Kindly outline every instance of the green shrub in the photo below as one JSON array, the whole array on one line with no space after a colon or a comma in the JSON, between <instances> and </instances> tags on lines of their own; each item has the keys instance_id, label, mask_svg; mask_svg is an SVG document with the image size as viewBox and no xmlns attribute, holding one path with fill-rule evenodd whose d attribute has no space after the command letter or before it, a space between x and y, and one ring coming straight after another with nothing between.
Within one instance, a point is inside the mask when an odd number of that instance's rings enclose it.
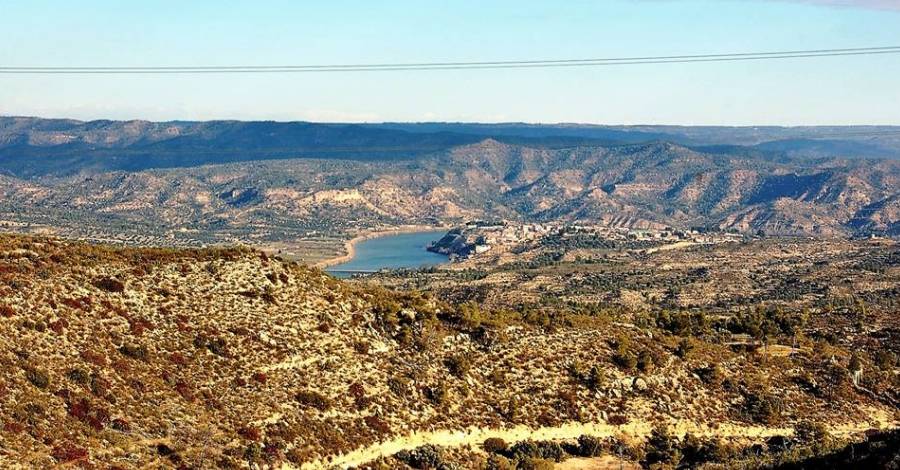
<instances>
[{"instance_id":1,"label":"green shrub","mask_svg":"<svg viewBox=\"0 0 900 470\"><path fill-rule=\"evenodd\" d=\"M90 376L87 371L79 368L72 368L67 374L67 376L72 382L83 385L88 383L90 379Z\"/></svg>"},{"instance_id":2,"label":"green shrub","mask_svg":"<svg viewBox=\"0 0 900 470\"><path fill-rule=\"evenodd\" d=\"M519 402L516 397L513 397L508 400L504 406L500 410L500 414L508 421L512 421L519 417L520 413L520 407Z\"/></svg>"},{"instance_id":3,"label":"green shrub","mask_svg":"<svg viewBox=\"0 0 900 470\"><path fill-rule=\"evenodd\" d=\"M649 350L645 349L638 354L636 366L642 372L651 372L655 364L652 355Z\"/></svg>"},{"instance_id":4,"label":"green shrub","mask_svg":"<svg viewBox=\"0 0 900 470\"><path fill-rule=\"evenodd\" d=\"M743 407L743 413L746 419L752 422L769 425L776 424L780 419L783 406L781 401L776 397L768 393L760 392L751 392L744 395L745 399Z\"/></svg>"},{"instance_id":5,"label":"green shrub","mask_svg":"<svg viewBox=\"0 0 900 470\"><path fill-rule=\"evenodd\" d=\"M620 336L615 342L615 352L613 356L613 362L620 367L627 370L633 370L637 365L637 358L631 349L631 342L626 336Z\"/></svg>"},{"instance_id":6,"label":"green shrub","mask_svg":"<svg viewBox=\"0 0 900 470\"><path fill-rule=\"evenodd\" d=\"M897 355L892 352L884 350L880 350L876 352L874 361L879 368L884 371L892 371L900 362Z\"/></svg>"},{"instance_id":7,"label":"green shrub","mask_svg":"<svg viewBox=\"0 0 900 470\"><path fill-rule=\"evenodd\" d=\"M706 316L703 312L673 312L666 310L661 310L656 315L656 325L661 328L679 336L701 335L709 330L709 322Z\"/></svg>"},{"instance_id":8,"label":"green shrub","mask_svg":"<svg viewBox=\"0 0 900 470\"><path fill-rule=\"evenodd\" d=\"M863 370L863 363L860 354L855 351L850 357L848 365L848 369L851 373Z\"/></svg>"},{"instance_id":9,"label":"green shrub","mask_svg":"<svg viewBox=\"0 0 900 470\"><path fill-rule=\"evenodd\" d=\"M447 403L449 396L449 390L445 384L441 383L426 387L425 386L424 392L425 396L433 403L439 406Z\"/></svg>"},{"instance_id":10,"label":"green shrub","mask_svg":"<svg viewBox=\"0 0 900 470\"><path fill-rule=\"evenodd\" d=\"M718 365L713 365L696 369L695 372L706 385L713 386L719 386L723 383L724 375L721 369Z\"/></svg>"},{"instance_id":11,"label":"green shrub","mask_svg":"<svg viewBox=\"0 0 900 470\"><path fill-rule=\"evenodd\" d=\"M681 460L682 456L677 439L671 434L667 427L656 427L651 433L646 445L646 455L643 463L648 466L656 464L660 464L675 465Z\"/></svg>"},{"instance_id":12,"label":"green shrub","mask_svg":"<svg viewBox=\"0 0 900 470\"><path fill-rule=\"evenodd\" d=\"M679 465L689 468L695 468L709 462L726 462L734 458L735 454L732 448L724 444L718 439L713 439L705 441L692 434L687 434L681 442L680 447L682 458Z\"/></svg>"},{"instance_id":13,"label":"green shrub","mask_svg":"<svg viewBox=\"0 0 900 470\"><path fill-rule=\"evenodd\" d=\"M597 365L592 366L585 379L585 385L590 389L595 391L601 388L606 382L606 375L602 368Z\"/></svg>"},{"instance_id":14,"label":"green shrub","mask_svg":"<svg viewBox=\"0 0 900 470\"><path fill-rule=\"evenodd\" d=\"M682 338L679 342L677 346L675 351L675 355L682 359L687 359L690 353L694 350L695 346L693 342L690 338Z\"/></svg>"},{"instance_id":15,"label":"green shrub","mask_svg":"<svg viewBox=\"0 0 900 470\"><path fill-rule=\"evenodd\" d=\"M602 439L588 435L583 435L578 438L577 445L577 455L584 457L594 457L602 455L607 449L607 447Z\"/></svg>"},{"instance_id":16,"label":"green shrub","mask_svg":"<svg viewBox=\"0 0 900 470\"><path fill-rule=\"evenodd\" d=\"M415 469L437 469L442 468L443 463L443 457L441 448L433 445L425 445L409 451L401 451L394 455L394 458Z\"/></svg>"},{"instance_id":17,"label":"green shrub","mask_svg":"<svg viewBox=\"0 0 900 470\"><path fill-rule=\"evenodd\" d=\"M633 370L637 365L637 358L633 354L629 353L618 353L613 356L613 360L616 365L624 369L629 370Z\"/></svg>"},{"instance_id":18,"label":"green shrub","mask_svg":"<svg viewBox=\"0 0 900 470\"><path fill-rule=\"evenodd\" d=\"M801 442L806 444L823 443L831 440L831 436L825 425L819 422L807 421L802 421L795 426L794 431L794 437Z\"/></svg>"},{"instance_id":19,"label":"green shrub","mask_svg":"<svg viewBox=\"0 0 900 470\"><path fill-rule=\"evenodd\" d=\"M395 376L388 379L388 387L391 392L398 396L403 396L408 393L411 381L409 378L401 376Z\"/></svg>"},{"instance_id":20,"label":"green shrub","mask_svg":"<svg viewBox=\"0 0 900 470\"><path fill-rule=\"evenodd\" d=\"M505 457L501 455L494 454L489 456L485 465L485 470L515 470L516 467L515 464Z\"/></svg>"},{"instance_id":21,"label":"green shrub","mask_svg":"<svg viewBox=\"0 0 900 470\"><path fill-rule=\"evenodd\" d=\"M517 443L509 447L510 448L503 454L511 459L520 461L520 466L522 461L529 459L540 459L557 462L564 460L567 456L567 454L560 444L552 441L539 441L525 440Z\"/></svg>"}]
</instances>

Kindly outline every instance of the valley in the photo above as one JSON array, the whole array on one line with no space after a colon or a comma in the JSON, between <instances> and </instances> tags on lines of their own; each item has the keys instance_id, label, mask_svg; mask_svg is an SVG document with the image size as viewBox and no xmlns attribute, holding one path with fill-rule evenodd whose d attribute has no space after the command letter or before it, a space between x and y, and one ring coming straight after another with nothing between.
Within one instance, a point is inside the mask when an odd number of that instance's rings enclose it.
<instances>
[{"instance_id":1,"label":"valley","mask_svg":"<svg viewBox=\"0 0 900 470\"><path fill-rule=\"evenodd\" d=\"M663 0L435 2L404 0L369 2L134 2L39 0L0 3L0 448L0 470L900 470L900 86L900 0Z\"/></svg>"},{"instance_id":2,"label":"valley","mask_svg":"<svg viewBox=\"0 0 900 470\"><path fill-rule=\"evenodd\" d=\"M0 465L84 467L458 469L577 468L594 464L648 468L695 467L776 468L825 459L877 459L900 422L900 327L896 313L900 307L900 161L892 157L892 134L834 142L823 137L842 129L621 128L584 126L336 125L221 122L202 123L82 122L7 118L0 120L0 153L21 155L0 164L0 365L5 371L0 387Z\"/></svg>"},{"instance_id":3,"label":"valley","mask_svg":"<svg viewBox=\"0 0 900 470\"><path fill-rule=\"evenodd\" d=\"M751 150L743 146L686 145L656 140L635 143L594 140L509 142L467 133L463 142L411 154L398 151L386 156L375 152L335 156L326 151L317 155L298 154L273 160L271 155L248 150L240 162L212 156L201 162L173 162L159 155L138 159L161 168L107 168L78 161L63 169L49 164L65 161L73 141L103 147L103 162L131 161L132 147L173 140L164 123L95 123L92 133L59 138L53 128L86 124L10 118L2 118L0 150L21 156L40 150L46 156L30 160L35 171L13 166L0 173L0 227L23 233L54 234L74 239L140 246L196 247L239 243L292 253L312 264L344 254L343 242L359 236L409 225L452 226L479 219L527 223L590 224L633 229L731 231L753 235L838 237L900 234L900 159L861 157L828 140L818 145L834 147L835 154L800 154L778 150ZM205 146L228 151L239 134L250 140L254 130L231 123L203 141ZM255 124L286 139L305 139L313 125ZM391 136L424 143L438 138L434 135L390 129ZM362 126L344 126L340 132L351 135L387 132ZM340 142L323 133L316 138L324 150ZM871 138L890 146L892 136L881 130ZM658 137L632 130L627 139ZM541 132L563 132L551 126Z\"/></svg>"}]
</instances>

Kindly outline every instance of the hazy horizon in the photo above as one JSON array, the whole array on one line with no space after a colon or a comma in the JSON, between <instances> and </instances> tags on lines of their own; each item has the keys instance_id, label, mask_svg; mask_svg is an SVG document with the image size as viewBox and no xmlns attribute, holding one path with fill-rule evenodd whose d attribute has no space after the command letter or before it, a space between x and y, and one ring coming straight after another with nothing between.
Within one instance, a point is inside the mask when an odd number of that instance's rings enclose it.
<instances>
[{"instance_id":1,"label":"hazy horizon","mask_svg":"<svg viewBox=\"0 0 900 470\"><path fill-rule=\"evenodd\" d=\"M719 1L703 0L572 2L561 5L533 1L463 2L440 6L400 0L360 8L349 0L317 5L278 1L264 3L160 2L148 5L97 0L75 4L50 0L5 5L0 24L9 46L0 49L0 66L142 66L315 64L350 64L636 57L892 46L900 45L900 12L887 1ZM729 62L490 70L436 70L282 74L118 75L0 74L0 115L60 116L78 119L210 120L217 119L334 122L521 122L612 123L616 125L858 125L863 124L900 125L900 97L897 54Z\"/></svg>"},{"instance_id":2,"label":"hazy horizon","mask_svg":"<svg viewBox=\"0 0 900 470\"><path fill-rule=\"evenodd\" d=\"M240 122L306 123L335 125L348 124L374 125L389 124L448 124L471 125L515 125L538 126L632 127L680 127L766 128L843 127L900 127L900 124L882 123L833 124L803 124L789 125L767 124L699 124L661 123L636 123L630 124L610 122L605 123L597 122L587 122L513 121L451 121L447 120L417 121L331 121L295 119L248 119L223 117L219 118L199 119L151 119L139 117L123 118L114 118L100 117L87 119L62 116L0 114L0 118L58 120L69 120L82 122L103 121L132 122L138 121L163 123L168 122L226 122L231 121Z\"/></svg>"}]
</instances>

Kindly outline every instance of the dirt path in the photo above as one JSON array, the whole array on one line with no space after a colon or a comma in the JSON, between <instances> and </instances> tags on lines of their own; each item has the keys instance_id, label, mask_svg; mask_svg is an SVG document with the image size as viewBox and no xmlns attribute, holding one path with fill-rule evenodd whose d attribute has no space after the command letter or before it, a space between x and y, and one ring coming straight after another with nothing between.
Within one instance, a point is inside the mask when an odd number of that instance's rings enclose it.
<instances>
[{"instance_id":1,"label":"dirt path","mask_svg":"<svg viewBox=\"0 0 900 470\"><path fill-rule=\"evenodd\" d=\"M667 251L686 248L693 246L700 244L699 243L687 241L681 241L673 243L652 248L644 249L645 254L652 254L658 252Z\"/></svg>"},{"instance_id":2,"label":"dirt path","mask_svg":"<svg viewBox=\"0 0 900 470\"><path fill-rule=\"evenodd\" d=\"M654 427L654 423L643 421L636 421L620 426L597 423L570 423L553 427L543 427L535 429L525 426L521 426L505 429L476 428L460 431L447 430L417 433L380 443L333 458L329 461L318 461L304 464L300 470L336 467L343 468L357 466L384 456L392 455L403 450L410 450L423 445L432 444L446 447L479 446L488 438L500 438L511 443L530 439L535 440L558 440L575 439L584 434L600 437L626 436L638 439L647 438ZM683 421L668 424L675 434L682 435L689 432L700 437L715 436L726 438L736 438L759 439L779 435L790 435L794 432L792 427L770 427L746 425L738 423L724 423L714 426ZM833 433L840 435L848 435L863 432L873 427L869 422L844 424L833 426ZM888 423L876 418L881 428L896 426L895 422ZM288 469L293 467L282 467Z\"/></svg>"},{"instance_id":3,"label":"dirt path","mask_svg":"<svg viewBox=\"0 0 900 470\"><path fill-rule=\"evenodd\" d=\"M601 437L624 435L639 438L649 435L653 428L653 424L646 422L635 422L618 426L595 423L590 424L572 423L554 427L544 427L535 429L525 426L503 429L474 428L463 431L442 431L418 433L381 443L334 458L329 462L319 461L303 465L302 469L315 469L333 466L344 468L358 465L405 450L409 450L427 444L434 444L448 447L479 446L488 438L500 438L508 442L516 442L529 439L538 440L552 440L575 439L585 434ZM700 435L709 435L734 436L755 438L792 433L792 428L770 428L724 424L717 429L685 423L677 423L674 428L679 432L690 432Z\"/></svg>"},{"instance_id":4,"label":"dirt path","mask_svg":"<svg viewBox=\"0 0 900 470\"><path fill-rule=\"evenodd\" d=\"M617 458L613 456L602 456L593 458L579 458L577 457L568 459L555 465L555 470L642 470L638 464Z\"/></svg>"}]
</instances>

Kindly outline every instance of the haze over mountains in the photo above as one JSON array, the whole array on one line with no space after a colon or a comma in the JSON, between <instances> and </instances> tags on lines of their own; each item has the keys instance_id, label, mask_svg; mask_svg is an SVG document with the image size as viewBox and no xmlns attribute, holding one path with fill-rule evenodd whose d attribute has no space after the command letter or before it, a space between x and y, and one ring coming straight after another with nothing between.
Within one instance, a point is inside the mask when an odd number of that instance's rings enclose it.
<instances>
[{"instance_id":1,"label":"haze over mountains","mask_svg":"<svg viewBox=\"0 0 900 470\"><path fill-rule=\"evenodd\" d=\"M39 224L52 227L89 226L151 232L177 239L185 231L206 234L205 242L257 239L270 241L293 237L310 230L344 231L354 228L415 223L453 223L472 218L503 218L512 220L597 222L628 227L699 227L781 235L841 236L875 234L900 235L900 127L856 127L762 128L429 123L333 124L219 121L203 122L81 121L0 117L0 219L15 224Z\"/></svg>"},{"instance_id":2,"label":"haze over mountains","mask_svg":"<svg viewBox=\"0 0 900 470\"><path fill-rule=\"evenodd\" d=\"M431 123L330 124L300 122L182 121L160 122L136 121L88 121L18 117L0 117L0 170L19 176L54 175L90 171L164 168L277 158L317 157L371 160L415 157L492 138L503 142L545 147L614 145L666 141L705 151L754 152L803 157L872 157L897 158L900 154L900 127L880 126L820 127L719 127L552 125L515 123L505 124Z\"/></svg>"}]
</instances>

